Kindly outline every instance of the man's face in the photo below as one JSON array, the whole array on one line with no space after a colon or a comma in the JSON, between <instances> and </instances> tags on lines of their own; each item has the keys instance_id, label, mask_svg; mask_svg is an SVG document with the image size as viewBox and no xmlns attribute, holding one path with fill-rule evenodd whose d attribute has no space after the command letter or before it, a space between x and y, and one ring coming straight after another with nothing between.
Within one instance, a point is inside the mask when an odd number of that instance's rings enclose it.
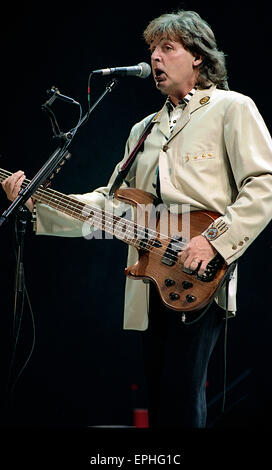
<instances>
[{"instance_id":1,"label":"man's face","mask_svg":"<svg viewBox=\"0 0 272 470\"><path fill-rule=\"evenodd\" d=\"M203 59L194 57L192 53L185 49L181 43L165 37L161 37L151 43L150 47L151 53L151 63L153 75L157 88L164 94L180 99L188 93L195 85L197 81L197 67Z\"/></svg>"}]
</instances>

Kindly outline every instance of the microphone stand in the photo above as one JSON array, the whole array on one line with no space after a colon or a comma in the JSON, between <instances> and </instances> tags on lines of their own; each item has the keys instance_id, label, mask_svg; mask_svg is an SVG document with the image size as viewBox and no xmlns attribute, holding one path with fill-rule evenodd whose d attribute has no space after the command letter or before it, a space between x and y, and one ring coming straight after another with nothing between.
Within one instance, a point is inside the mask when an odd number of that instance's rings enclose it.
<instances>
[{"instance_id":1,"label":"microphone stand","mask_svg":"<svg viewBox=\"0 0 272 470\"><path fill-rule=\"evenodd\" d=\"M0 228L17 207L21 206L32 196L39 186L43 184L60 164L67 154L67 150L78 129L87 121L91 113L105 96L110 92L111 92L118 82L116 79L113 79L109 85L107 85L106 89L82 118L77 126L66 133L63 133L58 136L62 140L61 144L50 156L50 157L25 188L21 190L16 198L8 208L8 209L4 211L0 218ZM46 109L48 102L43 105ZM53 95L57 98L57 94Z\"/></svg>"},{"instance_id":2,"label":"microphone stand","mask_svg":"<svg viewBox=\"0 0 272 470\"><path fill-rule=\"evenodd\" d=\"M23 258L24 241L26 230L26 225L29 218L29 210L24 206L25 202L29 199L42 184L49 184L49 180L54 176L54 171L59 169L61 164L65 162L68 158L69 153L67 150L78 129L87 121L91 113L105 96L112 91L118 82L115 78L107 85L105 90L79 122L76 127L65 133L61 133L53 113L50 108L51 105L58 96L56 91L46 103L42 105L42 109L47 111L51 120L54 136L61 139L61 145L51 154L45 163L25 188L21 189L17 197L8 208L3 213L0 218L0 227L15 211L16 217L16 233L18 236L18 249L15 278L14 320L13 331L13 344L11 361L9 369L7 388L7 394L10 392L9 386L12 379L12 372L23 312L25 292Z\"/></svg>"}]
</instances>

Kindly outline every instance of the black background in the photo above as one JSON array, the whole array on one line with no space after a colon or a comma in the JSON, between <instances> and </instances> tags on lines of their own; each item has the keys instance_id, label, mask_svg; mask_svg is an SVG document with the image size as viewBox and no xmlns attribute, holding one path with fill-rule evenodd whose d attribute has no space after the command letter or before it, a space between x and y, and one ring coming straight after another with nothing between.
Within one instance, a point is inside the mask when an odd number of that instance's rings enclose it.
<instances>
[{"instance_id":1,"label":"black background","mask_svg":"<svg viewBox=\"0 0 272 470\"><path fill-rule=\"evenodd\" d=\"M5 403L5 388L10 360L15 263L14 250L14 219L1 227L1 313L0 322L2 405L3 427L53 427L132 426L132 408L146 406L139 334L133 331L122 332L124 273L127 247L117 240L89 240L34 236L29 222L25 241L24 262L27 286L34 314L36 330L35 349L29 362L15 387L10 406ZM1 116L0 167L10 171L23 170L29 178L33 177L55 147L49 121L40 108L47 98L46 90L53 85L82 104L83 110L87 110L87 82L90 71L99 68L130 65L149 60L149 52L142 38L142 31L152 18L180 7L197 11L213 27L219 47L226 53L230 88L250 96L256 103L270 131L272 126L270 108L270 47L268 43L270 22L265 3L229 2L222 6L209 2L149 2L140 0L134 3L74 2L70 4L29 2L8 5L1 17ZM271 418L271 348L270 343L271 319L270 295L271 251L271 223L240 259L239 272L238 315L229 323L227 377L231 389L227 394L226 414L220 416L221 398L217 400L223 388L223 337L211 362L207 392L209 407L209 427L262 430L268 426ZM156 91L151 76L144 80L132 77L120 80L119 86L103 101L78 133L71 146L72 158L54 182L54 188L65 193L83 193L105 184L117 162L122 158L124 146L131 126L146 115L158 110L164 98ZM33 335L29 310L26 304L13 374L18 373L28 355ZM77 108L58 101L53 107L63 131L70 129L77 122ZM102 93L109 80L105 78L93 78L91 82L91 103ZM1 189L0 213L10 204ZM138 384L139 390L132 395L131 384Z\"/></svg>"}]
</instances>

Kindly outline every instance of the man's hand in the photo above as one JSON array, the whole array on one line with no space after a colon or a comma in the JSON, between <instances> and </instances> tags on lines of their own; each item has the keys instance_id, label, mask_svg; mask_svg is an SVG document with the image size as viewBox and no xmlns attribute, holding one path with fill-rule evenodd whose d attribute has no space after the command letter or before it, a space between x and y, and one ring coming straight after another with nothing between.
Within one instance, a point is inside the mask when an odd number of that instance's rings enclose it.
<instances>
[{"instance_id":1,"label":"man's hand","mask_svg":"<svg viewBox=\"0 0 272 470\"><path fill-rule=\"evenodd\" d=\"M6 193L7 197L10 201L14 201L18 195L19 192L21 188L21 186L25 178L25 176L24 172L20 170L16 172L6 179L1 183L3 188ZM25 204L28 209L33 213L34 203L32 198L30 198Z\"/></svg>"},{"instance_id":2,"label":"man's hand","mask_svg":"<svg viewBox=\"0 0 272 470\"><path fill-rule=\"evenodd\" d=\"M209 242L206 238L201 235L193 237L185 250L180 252L177 256L180 256L182 262L185 268L195 271L198 269L198 274L203 275L206 269L207 265L214 257L217 253L217 251Z\"/></svg>"}]
</instances>

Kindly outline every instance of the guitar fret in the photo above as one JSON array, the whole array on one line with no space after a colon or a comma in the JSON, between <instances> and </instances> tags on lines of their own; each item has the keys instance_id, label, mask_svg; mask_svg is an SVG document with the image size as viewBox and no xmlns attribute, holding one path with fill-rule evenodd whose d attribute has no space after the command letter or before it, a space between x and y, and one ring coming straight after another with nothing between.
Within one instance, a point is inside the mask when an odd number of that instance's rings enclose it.
<instances>
[{"instance_id":1,"label":"guitar fret","mask_svg":"<svg viewBox=\"0 0 272 470\"><path fill-rule=\"evenodd\" d=\"M146 228L139 226L134 222L112 214L95 207L93 207L83 202L79 201L50 188L45 188L39 187L33 195L33 199L40 203L46 204L59 211L84 222L88 222L96 228L100 229L115 236L121 240L136 247L143 248L143 238L145 241L145 249L152 250L152 241L149 242L148 238L146 238ZM0 181L2 181L12 174L5 170L0 169ZM23 183L22 187L26 187L30 180L25 179ZM156 232L154 232L154 236L156 236Z\"/></svg>"},{"instance_id":2,"label":"guitar fret","mask_svg":"<svg viewBox=\"0 0 272 470\"><path fill-rule=\"evenodd\" d=\"M50 188L44 189L40 186L33 195L33 199L40 203L48 204L51 207L59 211L84 222L89 221L90 213L92 214L91 221L96 228L116 236L121 240L136 247L140 246L140 240L136 239L139 234L139 228L136 223L122 218L106 212L98 208L89 206L84 203L56 191ZM2 181L12 174L5 170L0 169L0 181ZM26 178L23 183L22 187L26 187L29 182ZM84 214L86 206L88 209L88 215ZM144 226L140 230L144 233Z\"/></svg>"}]
</instances>

